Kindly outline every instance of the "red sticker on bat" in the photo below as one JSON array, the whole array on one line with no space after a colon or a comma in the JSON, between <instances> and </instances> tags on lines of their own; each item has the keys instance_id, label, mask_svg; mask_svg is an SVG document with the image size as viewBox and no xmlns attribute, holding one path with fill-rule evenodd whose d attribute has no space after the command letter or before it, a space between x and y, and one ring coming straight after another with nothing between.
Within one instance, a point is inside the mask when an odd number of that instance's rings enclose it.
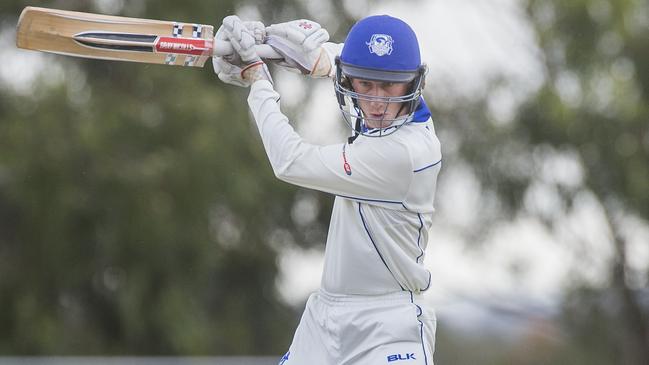
<instances>
[{"instance_id":1,"label":"red sticker on bat","mask_svg":"<svg viewBox=\"0 0 649 365\"><path fill-rule=\"evenodd\" d=\"M210 53L212 49L211 40L190 38L170 37L159 37L155 44L155 48L156 52L165 53L184 54L200 56Z\"/></svg>"}]
</instances>

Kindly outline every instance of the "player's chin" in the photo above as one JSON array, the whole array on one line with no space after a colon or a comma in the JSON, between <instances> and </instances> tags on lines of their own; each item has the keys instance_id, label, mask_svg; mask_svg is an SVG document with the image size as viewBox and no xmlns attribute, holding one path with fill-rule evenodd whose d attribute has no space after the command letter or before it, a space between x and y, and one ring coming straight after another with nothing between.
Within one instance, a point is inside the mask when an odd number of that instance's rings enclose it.
<instances>
[{"instance_id":1,"label":"player's chin","mask_svg":"<svg viewBox=\"0 0 649 365\"><path fill-rule=\"evenodd\" d=\"M385 128L389 126L394 119L394 115L382 114L369 114L365 116L366 124L369 128Z\"/></svg>"},{"instance_id":2,"label":"player's chin","mask_svg":"<svg viewBox=\"0 0 649 365\"><path fill-rule=\"evenodd\" d=\"M375 129L386 128L392 124L388 121L384 120L376 120L366 119L366 125L368 128Z\"/></svg>"}]
</instances>

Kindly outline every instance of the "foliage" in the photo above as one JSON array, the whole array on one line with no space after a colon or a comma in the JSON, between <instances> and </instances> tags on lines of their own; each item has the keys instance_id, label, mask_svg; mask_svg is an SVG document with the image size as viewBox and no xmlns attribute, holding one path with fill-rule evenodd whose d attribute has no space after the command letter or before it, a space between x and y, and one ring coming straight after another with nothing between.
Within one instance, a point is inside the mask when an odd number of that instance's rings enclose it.
<instances>
[{"instance_id":1,"label":"foliage","mask_svg":"<svg viewBox=\"0 0 649 365\"><path fill-rule=\"evenodd\" d=\"M47 55L47 65L29 94L17 92L9 85L0 86L0 354L46 354L284 354L299 314L280 300L276 287L278 245L270 242L278 227L288 231L297 245L323 244L323 234L307 242L305 230L326 232L328 214L321 214L307 227L295 225L290 212L301 191L275 180L245 102L247 91L220 83L210 68L195 69L76 59ZM172 1L124 2L119 14L149 18L186 20L213 24L235 10L236 1L195 1L190 5ZM100 13L94 2L42 2L4 1L0 13L0 20L6 29L13 28L23 6L34 5ZM295 0L256 3L266 23L287 12L306 11ZM330 197L318 196L321 210L328 210ZM313 14L303 13L292 15L316 18Z\"/></svg>"},{"instance_id":2,"label":"foliage","mask_svg":"<svg viewBox=\"0 0 649 365\"><path fill-rule=\"evenodd\" d=\"M294 204L308 194L274 179L245 105L245 91L220 83L209 68L202 70L72 59L48 55L45 70L35 82L31 93L18 92L9 85L0 85L0 354L169 354L283 354L299 314L280 300L275 286L278 253L284 244L315 245L323 243L332 199L323 195L308 195L319 203L317 219L304 226L290 218ZM498 339L455 336L451 329L440 327L437 358L450 363L538 364L549 363L649 363L648 289L632 285L624 223L630 216L646 224L649 220L649 40L646 3L639 0L582 0L562 2L528 0L526 15L535 28L544 67L544 83L508 123L492 120L486 113L490 93L457 107L432 100L444 149L457 140L457 154L444 157L470 166L492 204L485 205L474 231L463 232L466 237L482 238L492 222L526 214L536 217L557 233L584 195L593 196L603 210L611 235L606 239L614 258L607 262L607 281L593 284L576 277L563 298L559 327L544 337L531 336L524 347L513 349ZM97 12L100 4L122 4L121 15L212 23L235 10L235 1L195 1L190 5L169 1L63 1L34 3L4 0L0 8L0 25L4 31L15 26L20 9L28 4ZM536 210L525 201L538 182L547 184L544 166L558 156L573 162L581 172L574 182L549 181L560 207L550 213ZM307 2L295 0L267 0L241 5L255 7L266 23L301 17L319 19ZM323 25L344 33L351 21L342 0L329 0L339 23ZM495 80L490 91L507 86Z\"/></svg>"},{"instance_id":3,"label":"foliage","mask_svg":"<svg viewBox=\"0 0 649 365\"><path fill-rule=\"evenodd\" d=\"M596 257L600 252L583 251L575 264L587 266L589 262L599 260L607 263L604 282L592 282L576 274L567 288L559 319L567 346L553 347L558 363L612 363L617 359L626 364L649 364L649 306L646 301L649 289L636 283L648 282L647 273L636 273L629 263L629 237L624 226L629 219L635 219L645 225L649 224L649 57L649 24L646 1L610 1L588 0L557 2L529 0L526 15L534 28L543 65L544 83L517 111L512 121L493 120L486 112L490 95L464 105L461 111L448 110L447 106L437 105L438 119L453 121L444 132L460 140L457 154L452 157L470 166L479 182L485 196L494 197L497 209L482 208L483 215L474 232L467 232L466 236L483 237L493 222L521 216L534 217L546 223L549 232L564 238L576 253L584 248L585 234L566 223L585 196L593 196L602 211L610 236L604 238L613 257ZM546 187L548 204L555 204L550 211L539 209L529 197L537 186ZM570 181L548 175L548 168L558 160L571 162L560 167L573 177ZM492 91L505 87L515 91L515 87L495 80ZM539 363L531 359L515 363Z\"/></svg>"}]
</instances>

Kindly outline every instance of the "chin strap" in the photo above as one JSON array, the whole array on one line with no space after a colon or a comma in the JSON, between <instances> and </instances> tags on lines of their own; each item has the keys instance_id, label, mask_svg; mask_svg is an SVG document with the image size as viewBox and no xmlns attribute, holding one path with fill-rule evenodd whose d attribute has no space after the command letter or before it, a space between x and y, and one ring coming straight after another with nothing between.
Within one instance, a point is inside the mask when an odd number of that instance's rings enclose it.
<instances>
[{"instance_id":1,"label":"chin strap","mask_svg":"<svg viewBox=\"0 0 649 365\"><path fill-rule=\"evenodd\" d=\"M355 130L354 135L349 137L348 140L348 144L352 144L355 140L360 134L360 119L358 118L356 118Z\"/></svg>"},{"instance_id":2,"label":"chin strap","mask_svg":"<svg viewBox=\"0 0 649 365\"><path fill-rule=\"evenodd\" d=\"M356 118L354 130L354 134L348 138L348 144L352 144L357 137L361 134L361 118L357 117ZM353 99L353 101L354 107L358 115L361 115L362 112L357 103L357 99Z\"/></svg>"}]
</instances>

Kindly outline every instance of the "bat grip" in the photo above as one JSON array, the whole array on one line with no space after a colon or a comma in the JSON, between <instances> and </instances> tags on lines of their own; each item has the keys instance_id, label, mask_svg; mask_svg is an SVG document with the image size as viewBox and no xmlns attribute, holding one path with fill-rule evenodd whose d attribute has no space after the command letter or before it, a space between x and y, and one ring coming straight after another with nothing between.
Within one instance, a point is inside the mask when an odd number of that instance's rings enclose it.
<instances>
[{"instance_id":1,"label":"bat grip","mask_svg":"<svg viewBox=\"0 0 649 365\"><path fill-rule=\"evenodd\" d=\"M261 44L255 46L256 51L260 58L265 59L283 59L283 56L278 53L270 46L266 44ZM235 52L232 47L230 42L221 40L215 40L214 45L213 52L213 56L224 56L232 54Z\"/></svg>"}]
</instances>

